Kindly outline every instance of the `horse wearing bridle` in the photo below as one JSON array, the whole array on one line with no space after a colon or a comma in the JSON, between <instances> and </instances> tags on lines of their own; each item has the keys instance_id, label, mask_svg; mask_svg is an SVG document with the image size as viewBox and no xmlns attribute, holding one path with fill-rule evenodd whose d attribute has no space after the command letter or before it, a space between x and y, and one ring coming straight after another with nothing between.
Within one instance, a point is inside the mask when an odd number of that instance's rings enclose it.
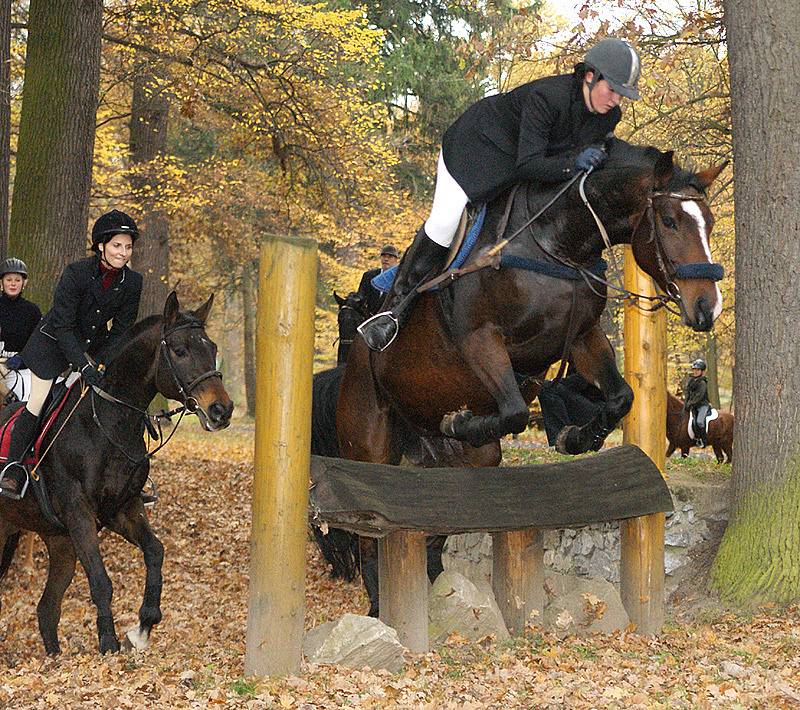
<instances>
[{"instance_id":1,"label":"horse wearing bridle","mask_svg":"<svg viewBox=\"0 0 800 710\"><path fill-rule=\"evenodd\" d=\"M494 234L506 208L503 198L490 204L472 263L484 259L491 267L471 270L468 260L462 276L435 293L423 293L394 344L381 353L370 352L361 338L355 340L342 386L337 422L342 457L397 464L403 453L404 431L443 435L464 442L482 466L500 462L500 437L524 430L528 420L527 408L550 364L569 358L581 375L601 389L607 403L589 424L565 429L559 438L559 450L574 454L598 448L612 428L629 410L634 396L617 369L610 344L598 325L610 284L600 274L600 258L607 244L631 244L637 264L654 279L663 292L656 305L671 303L686 325L698 331L710 330L723 305L716 282L722 275L720 266L712 263L708 239L714 221L704 193L725 164L695 174L673 165L673 154L614 140L608 146L609 157L603 169L574 184L533 222L529 218L559 190L541 190L532 185L522 186L511 199L506 234L517 234L512 240ZM491 251L494 241L503 249Z\"/></svg>"},{"instance_id":2,"label":"horse wearing bridle","mask_svg":"<svg viewBox=\"0 0 800 710\"><path fill-rule=\"evenodd\" d=\"M341 297L334 290L334 297L339 307L337 318L338 324L338 338L337 365L343 365L347 360L349 350L357 333L358 326L370 315L363 297L359 292L349 292L346 297Z\"/></svg>"},{"instance_id":3,"label":"horse wearing bridle","mask_svg":"<svg viewBox=\"0 0 800 710\"><path fill-rule=\"evenodd\" d=\"M50 555L47 580L37 611L39 627L47 654L60 652L57 630L63 596L73 577L78 559L87 574L92 600L97 608L97 628L100 652L120 650L111 608L112 586L99 551L98 530L106 526L142 550L146 568L145 590L137 630L128 633L129 640L138 647L146 647L152 627L161 620L161 606L163 547L148 523L139 495L148 477L150 459L154 451L148 451L143 437L145 429L155 434L155 423L146 410L157 392L182 404L178 411L196 414L207 432L228 427L233 407L216 366L216 347L204 330L214 296L196 311L181 312L175 292L167 298L163 314L146 318L134 326L117 357L110 362L101 389L75 384L42 442L39 463L34 474L45 479L54 518L44 515L32 493L17 501L0 499L0 547L3 551L0 578L4 576L12 559L19 530L35 531L44 541ZM1 424L11 415L11 407L3 413Z\"/></svg>"},{"instance_id":4,"label":"horse wearing bridle","mask_svg":"<svg viewBox=\"0 0 800 710\"><path fill-rule=\"evenodd\" d=\"M682 458L688 457L690 448L696 446L695 439L691 438L688 433L689 413L685 411L683 402L668 392L667 401L666 434L669 443L666 453L666 458L670 457L676 449L680 449ZM719 411L718 417L707 423L707 442L713 449L717 463L723 463L732 463L732 456L734 425L734 415L729 412Z\"/></svg>"}]
</instances>

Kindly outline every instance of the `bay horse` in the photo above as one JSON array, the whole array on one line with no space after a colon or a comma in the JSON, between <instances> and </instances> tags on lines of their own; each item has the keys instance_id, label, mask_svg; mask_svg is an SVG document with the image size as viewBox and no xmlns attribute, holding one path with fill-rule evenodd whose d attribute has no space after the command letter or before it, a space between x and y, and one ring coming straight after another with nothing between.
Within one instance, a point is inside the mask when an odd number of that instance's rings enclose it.
<instances>
[{"instance_id":1,"label":"bay horse","mask_svg":"<svg viewBox=\"0 0 800 710\"><path fill-rule=\"evenodd\" d=\"M342 458L398 465L410 446L423 437L441 437L460 446L455 455L429 463L438 466L497 466L501 460L500 437L524 431L529 419L528 404L534 399L551 363L569 359L580 375L600 389L606 402L584 426L568 426L560 432L556 448L563 453L576 454L599 449L608 434L632 406L633 392L617 370L613 350L598 323L607 300L607 285L595 272L606 243L598 223L603 224L609 244L630 244L638 265L651 276L678 309L684 324L699 332L710 330L723 305L717 282L722 268L711 263L709 237L714 220L705 198L706 190L726 164L694 173L675 166L672 152L607 140L608 158L602 169L566 187L525 184L508 194L490 202L476 246L462 269L466 269L504 235L514 235L490 268L476 269L435 291L420 294L404 327L387 350L372 353L360 336L353 342L340 391L336 425ZM564 193L533 221L531 217L564 189ZM362 545L362 558L376 549ZM506 230L498 228L508 210ZM378 600L371 599L371 612Z\"/></svg>"},{"instance_id":2,"label":"bay horse","mask_svg":"<svg viewBox=\"0 0 800 710\"><path fill-rule=\"evenodd\" d=\"M500 437L525 430L529 418L528 406L550 364L567 358L582 376L601 390L606 403L586 425L566 427L559 436L558 450L571 455L599 449L608 433L629 410L634 396L616 367L613 351L598 322L606 302L606 284L588 273L606 248L591 207L605 226L610 244L631 244L637 263L677 305L684 324L698 331L710 330L723 305L717 282L722 268L711 263L709 238L714 219L705 200L705 190L724 168L724 164L696 173L682 170L673 163L673 154L612 139L607 144L608 158L602 169L573 185L536 220L520 231L533 213L557 192L558 186L544 190L531 184L522 186L513 196L507 233L520 232L505 247L499 267L475 270L435 293L422 293L394 343L382 353L370 352L362 338L355 339L343 379L337 413L337 426L341 455L348 459L399 464L408 432L449 437L463 442L473 465L492 466L500 463ZM490 203L474 255L491 245L504 208L503 198ZM578 277L559 278L566 265L579 268ZM519 375L528 376L529 387L519 387ZM536 270L518 268L536 261Z\"/></svg>"},{"instance_id":3,"label":"bay horse","mask_svg":"<svg viewBox=\"0 0 800 710\"><path fill-rule=\"evenodd\" d=\"M667 409L666 434L669 444L666 454L667 459L674 453L676 449L680 449L682 458L687 458L690 448L695 446L694 440L689 437L688 431L689 413L685 411L683 403L676 397L667 392ZM734 414L720 410L718 418L707 423L707 443L712 446L718 465L725 462L732 463L732 455L734 424Z\"/></svg>"},{"instance_id":4,"label":"bay horse","mask_svg":"<svg viewBox=\"0 0 800 710\"><path fill-rule=\"evenodd\" d=\"M205 431L217 431L229 426L233 406L215 364L217 348L204 330L214 295L196 311L181 311L174 291L166 299L163 314L150 316L132 327L118 355L108 365L101 392L75 384L41 445L42 452L52 443L38 469L47 486L52 507L62 528L44 518L32 492L19 501L0 498L0 580L9 568L20 529L33 531L43 539L49 554L48 578L36 612L46 654L59 654L58 626L63 596L73 577L77 560L88 576L91 598L97 609L97 629L100 653L119 651L111 607L112 585L99 550L98 530L105 526L142 550L147 571L138 628L128 632L128 640L139 649L147 645L152 627L162 619L161 606L163 546L150 527L139 495L149 475L149 456L143 436L147 422L146 409L157 393L182 403L186 410L197 415Z\"/></svg>"}]
</instances>

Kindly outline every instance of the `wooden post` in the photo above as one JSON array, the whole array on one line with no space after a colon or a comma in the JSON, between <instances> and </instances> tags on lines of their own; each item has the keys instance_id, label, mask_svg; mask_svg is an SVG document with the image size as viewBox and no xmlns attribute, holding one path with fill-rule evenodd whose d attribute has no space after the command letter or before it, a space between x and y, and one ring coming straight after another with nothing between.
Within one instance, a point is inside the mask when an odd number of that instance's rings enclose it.
<instances>
[{"instance_id":1,"label":"wooden post","mask_svg":"<svg viewBox=\"0 0 800 710\"><path fill-rule=\"evenodd\" d=\"M245 669L246 676L286 675L299 671L304 623L304 607L312 379L317 266L316 242L310 239L267 236L261 246L257 322L257 358L255 460L253 492L250 573Z\"/></svg>"},{"instance_id":2,"label":"wooden post","mask_svg":"<svg viewBox=\"0 0 800 710\"><path fill-rule=\"evenodd\" d=\"M412 652L425 653L429 650L428 623L428 590L426 533L417 531L398 531L390 534L378 541L380 620L397 631L400 642Z\"/></svg>"},{"instance_id":3,"label":"wooden post","mask_svg":"<svg viewBox=\"0 0 800 710\"><path fill-rule=\"evenodd\" d=\"M511 635L522 635L532 613L535 609L539 614L535 621L540 624L544 606L543 573L543 549L541 532L535 529L493 533L493 571L492 584L496 600Z\"/></svg>"},{"instance_id":4,"label":"wooden post","mask_svg":"<svg viewBox=\"0 0 800 710\"><path fill-rule=\"evenodd\" d=\"M637 445L652 459L663 475L665 462L666 400L666 313L664 309L653 312L645 312L626 302L624 332L625 348L625 379L633 390L635 399L632 409L624 421L624 443ZM630 618L640 633L653 634L661 630L664 619L664 513L620 521L621 547L620 578L621 598ZM630 247L626 247L625 260L625 288L646 295L655 295L656 291L651 278L637 267Z\"/></svg>"}]
</instances>

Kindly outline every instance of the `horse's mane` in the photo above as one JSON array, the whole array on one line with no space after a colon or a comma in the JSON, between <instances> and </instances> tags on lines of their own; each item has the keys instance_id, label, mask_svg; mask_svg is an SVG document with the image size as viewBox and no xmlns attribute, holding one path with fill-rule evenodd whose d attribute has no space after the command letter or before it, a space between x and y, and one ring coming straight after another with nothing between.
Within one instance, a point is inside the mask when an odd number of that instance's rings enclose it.
<instances>
[{"instance_id":1,"label":"horse's mane","mask_svg":"<svg viewBox=\"0 0 800 710\"><path fill-rule=\"evenodd\" d=\"M642 146L629 143L621 139L614 137L606 140L606 147L609 157L602 169L612 168L625 169L633 171L642 170L651 171L662 154L660 150L652 146ZM678 191L688 187L694 188L701 194L705 195L705 189L694 172L681 168L678 164L673 162L673 172L666 187L670 191Z\"/></svg>"},{"instance_id":2,"label":"horse's mane","mask_svg":"<svg viewBox=\"0 0 800 710\"><path fill-rule=\"evenodd\" d=\"M136 323L128 330L122 343L120 344L118 352L124 350L146 332L163 321L163 314L155 314L146 317ZM191 323L201 323L192 313L179 311L179 313L176 325Z\"/></svg>"}]
</instances>

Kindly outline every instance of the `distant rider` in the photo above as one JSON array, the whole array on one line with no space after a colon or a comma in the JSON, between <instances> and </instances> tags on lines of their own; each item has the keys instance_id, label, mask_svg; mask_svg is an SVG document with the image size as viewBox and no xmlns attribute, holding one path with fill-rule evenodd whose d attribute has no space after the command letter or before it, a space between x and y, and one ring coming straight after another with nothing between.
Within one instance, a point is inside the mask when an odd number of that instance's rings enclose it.
<instances>
[{"instance_id":1,"label":"distant rider","mask_svg":"<svg viewBox=\"0 0 800 710\"><path fill-rule=\"evenodd\" d=\"M711 412L711 408L708 396L708 383L705 373L707 366L705 361L700 358L693 362L691 368L691 374L688 379L685 390L685 400L684 409L693 416L693 430L695 434L695 442L697 446L703 447L707 445L706 419Z\"/></svg>"}]
</instances>

